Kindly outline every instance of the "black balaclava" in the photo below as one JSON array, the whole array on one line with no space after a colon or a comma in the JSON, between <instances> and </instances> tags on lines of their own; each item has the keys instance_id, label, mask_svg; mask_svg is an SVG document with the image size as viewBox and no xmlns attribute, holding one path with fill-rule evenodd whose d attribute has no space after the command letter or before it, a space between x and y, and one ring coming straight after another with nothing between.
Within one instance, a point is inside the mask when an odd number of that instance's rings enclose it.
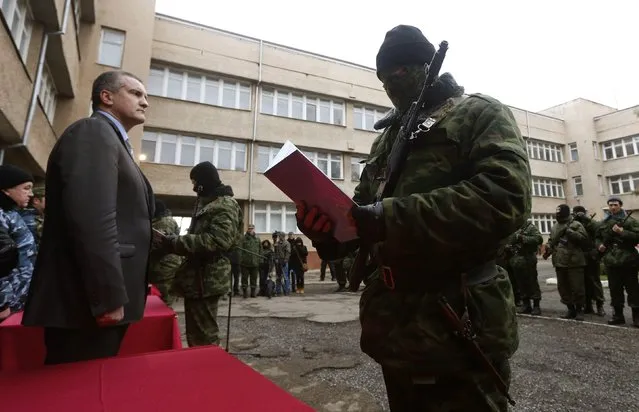
<instances>
[{"instance_id":1,"label":"black balaclava","mask_svg":"<svg viewBox=\"0 0 639 412\"><path fill-rule=\"evenodd\" d=\"M566 222L570 217L571 210L569 206L565 204L562 204L557 207L556 212L556 220L559 222Z\"/></svg>"},{"instance_id":2,"label":"black balaclava","mask_svg":"<svg viewBox=\"0 0 639 412\"><path fill-rule=\"evenodd\" d=\"M194 166L190 173L190 178L195 182L192 190L200 196L213 196L217 188L219 188L222 184L216 167L210 161L205 161Z\"/></svg>"}]
</instances>

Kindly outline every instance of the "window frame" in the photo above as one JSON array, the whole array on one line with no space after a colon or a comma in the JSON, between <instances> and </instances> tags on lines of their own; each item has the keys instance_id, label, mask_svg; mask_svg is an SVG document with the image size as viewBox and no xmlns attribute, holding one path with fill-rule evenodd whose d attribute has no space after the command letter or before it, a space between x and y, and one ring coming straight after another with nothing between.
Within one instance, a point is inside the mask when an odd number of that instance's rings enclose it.
<instances>
[{"instance_id":1,"label":"window frame","mask_svg":"<svg viewBox=\"0 0 639 412\"><path fill-rule=\"evenodd\" d=\"M34 27L33 15L28 0L10 0L6 9L2 6L3 2L0 0L0 13L3 17L7 26L7 30L11 39L22 62L26 67L29 52L29 48L33 33L33 25ZM16 29L18 36L13 31L14 20L16 16L16 10L18 10L20 20ZM26 33L26 41L24 38ZM24 39L24 45L22 43Z\"/></svg>"},{"instance_id":2,"label":"window frame","mask_svg":"<svg viewBox=\"0 0 639 412\"><path fill-rule=\"evenodd\" d=\"M329 125L346 127L346 101L309 94L299 91L295 91L270 87L259 87L259 114L287 118L295 120L300 120ZM301 97L302 109L302 118L294 117L293 105L297 99L298 102ZM286 114L279 114L278 99L286 99ZM326 104L328 104L329 114L329 122L321 121L322 108L326 108ZM272 95L266 97L271 99L272 112L265 111L264 107L265 105L265 93ZM341 122L335 124L335 112L338 107L341 111ZM309 118L308 106L314 106L314 119Z\"/></svg>"},{"instance_id":3,"label":"window frame","mask_svg":"<svg viewBox=\"0 0 639 412\"><path fill-rule=\"evenodd\" d=\"M295 205L292 203L276 202L267 202L259 201L254 203L251 216L252 222L255 226L256 233L263 234L272 233L277 230L287 233L291 231L296 234L301 234L301 232L295 223L293 229L286 227L287 216L291 216L295 217L296 209ZM271 224L271 214L278 213L278 208L282 224L279 228L273 228ZM256 219L256 214L265 214L265 228L259 227L257 217Z\"/></svg>"},{"instance_id":4,"label":"window frame","mask_svg":"<svg viewBox=\"0 0 639 412\"><path fill-rule=\"evenodd\" d=\"M126 31L105 26L101 26L101 31L98 51L97 60L97 64L104 66L116 68L121 69L123 64L124 57L126 44ZM102 55L102 51L104 44L105 32L110 32L115 33L122 34L122 42L120 52L119 61L119 65L114 65L101 61Z\"/></svg>"}]
</instances>

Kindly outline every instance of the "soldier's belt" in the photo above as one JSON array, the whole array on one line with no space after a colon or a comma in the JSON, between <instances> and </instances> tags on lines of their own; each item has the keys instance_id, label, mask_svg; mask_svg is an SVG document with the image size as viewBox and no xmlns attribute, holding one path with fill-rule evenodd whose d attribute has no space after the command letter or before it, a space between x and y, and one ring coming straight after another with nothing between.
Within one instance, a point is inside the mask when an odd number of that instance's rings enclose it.
<instances>
[{"instance_id":1,"label":"soldier's belt","mask_svg":"<svg viewBox=\"0 0 639 412\"><path fill-rule=\"evenodd\" d=\"M391 267L382 265L380 268L380 274L384 282L389 289L394 289L397 287L404 289L411 288L417 288L430 291L439 291L451 286L457 286L461 277L450 277L450 271L443 273L433 273L432 269L421 267ZM467 287L487 282L495 278L498 274L497 266L495 260L490 260L458 274L466 274L466 282Z\"/></svg>"}]
</instances>

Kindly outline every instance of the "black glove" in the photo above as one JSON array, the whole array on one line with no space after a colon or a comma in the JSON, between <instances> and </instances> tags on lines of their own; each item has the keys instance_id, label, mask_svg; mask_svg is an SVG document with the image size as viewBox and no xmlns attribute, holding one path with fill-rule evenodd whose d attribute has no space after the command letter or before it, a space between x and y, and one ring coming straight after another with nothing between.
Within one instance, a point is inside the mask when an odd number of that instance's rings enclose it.
<instances>
[{"instance_id":1,"label":"black glove","mask_svg":"<svg viewBox=\"0 0 639 412\"><path fill-rule=\"evenodd\" d=\"M168 236L158 231L154 230L153 233L153 249L158 251L164 254L170 254L174 250L175 239L179 236L173 235Z\"/></svg>"},{"instance_id":2,"label":"black glove","mask_svg":"<svg viewBox=\"0 0 639 412\"><path fill-rule=\"evenodd\" d=\"M296 214L297 225L300 231L314 243L320 243L329 241L333 239L333 233L334 225L330 218L316 207L307 208L307 206L303 201L296 204L297 209Z\"/></svg>"},{"instance_id":3,"label":"black glove","mask_svg":"<svg viewBox=\"0 0 639 412\"><path fill-rule=\"evenodd\" d=\"M363 206L356 206L351 210L351 214L356 224L358 236L365 242L370 243L376 243L385 240L386 235L385 228L385 221L383 211L383 206L381 202L377 202L372 204Z\"/></svg>"}]
</instances>

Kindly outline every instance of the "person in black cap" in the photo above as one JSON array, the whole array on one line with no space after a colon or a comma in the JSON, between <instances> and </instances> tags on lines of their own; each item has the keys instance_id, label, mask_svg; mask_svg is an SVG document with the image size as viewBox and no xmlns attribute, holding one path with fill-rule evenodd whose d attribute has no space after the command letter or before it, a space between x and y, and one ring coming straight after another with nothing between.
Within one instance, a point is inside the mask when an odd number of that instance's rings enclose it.
<instances>
[{"instance_id":1,"label":"person in black cap","mask_svg":"<svg viewBox=\"0 0 639 412\"><path fill-rule=\"evenodd\" d=\"M573 215L574 219L581 223L587 231L590 243L588 249L584 250L586 258L586 266L584 270L585 286L585 301L584 314L590 314L595 313L592 303L593 299L596 304L596 314L599 316L605 316L605 311L603 307L605 299L602 284L600 278L600 255L597 250L595 240L598 227L598 223L594 220L594 216L588 216L585 207L579 205L573 207Z\"/></svg>"},{"instance_id":2,"label":"person in black cap","mask_svg":"<svg viewBox=\"0 0 639 412\"><path fill-rule=\"evenodd\" d=\"M184 297L187 342L189 346L216 345L220 343L217 315L218 303L221 297L230 291L231 264L228 253L239 245L244 231L242 209L234 198L232 187L222 184L217 168L211 162L201 162L192 169L190 175L194 191L197 195L196 206L188 233L181 236L170 235L166 236L154 231L154 246L164 253L173 253L185 257L184 262L177 271L175 277L174 290L177 295Z\"/></svg>"},{"instance_id":3,"label":"person in black cap","mask_svg":"<svg viewBox=\"0 0 639 412\"><path fill-rule=\"evenodd\" d=\"M552 263L556 272L558 289L562 302L568 309L567 313L562 317L566 319L584 320L583 314L585 302L584 269L586 265L586 258L582 249L587 247L589 240L587 232L583 225L572 217L570 207L564 203L557 207L555 216L557 223L552 227L544 257L545 260L552 254Z\"/></svg>"},{"instance_id":4,"label":"person in black cap","mask_svg":"<svg viewBox=\"0 0 639 412\"><path fill-rule=\"evenodd\" d=\"M2 229L8 236L3 238L2 250L7 250L11 257L2 256L3 271L6 276L0 276L0 321L8 317L11 312L16 312L23 309L30 285L36 256L36 246L35 239L20 214L20 210L28 205L30 200L33 195L32 191L34 179L32 175L13 165L1 165L0 170L0 225ZM13 242L15 246L5 249L7 242Z\"/></svg>"},{"instance_id":5,"label":"person in black cap","mask_svg":"<svg viewBox=\"0 0 639 412\"><path fill-rule=\"evenodd\" d=\"M625 325L624 306L624 288L627 295L627 302L632 311L633 327L639 327L639 282L638 278L639 266L639 252L636 247L639 242L639 222L623 209L623 201L617 196L613 196L608 199L608 214L599 226L595 242L599 252L603 255L602 259L605 273L608 277L611 302L613 313L612 319L607 322L611 325Z\"/></svg>"},{"instance_id":6,"label":"person in black cap","mask_svg":"<svg viewBox=\"0 0 639 412\"><path fill-rule=\"evenodd\" d=\"M510 383L510 358L518 347L517 319L512 288L506 271L496 265L495 258L503 241L525 223L530 214L532 196L530 170L525 142L510 109L490 96L475 94L467 96L450 73L442 73L425 93L425 104L417 109L417 119L408 156L391 165L387 163L402 126L407 126L407 111L418 97L426 80L425 65L432 61L436 49L417 27L400 25L387 32L376 58L377 75L395 109L373 126L383 132L374 142L353 199L356 206L351 211L352 222L357 229L357 238L347 242L339 242L334 235L335 223L314 204L297 203L297 227L310 239L322 260L338 261L357 249L373 251L355 260L349 282L349 290L360 288L362 277L366 286L361 296L361 349L381 365L391 410L448 410L507 410L509 396L501 390L491 369L471 367L468 361L472 356L456 338L436 296L443 292L457 314L467 313L482 349L508 387ZM388 181L390 168L403 171L396 181ZM464 303L473 299L473 311Z\"/></svg>"}]
</instances>

